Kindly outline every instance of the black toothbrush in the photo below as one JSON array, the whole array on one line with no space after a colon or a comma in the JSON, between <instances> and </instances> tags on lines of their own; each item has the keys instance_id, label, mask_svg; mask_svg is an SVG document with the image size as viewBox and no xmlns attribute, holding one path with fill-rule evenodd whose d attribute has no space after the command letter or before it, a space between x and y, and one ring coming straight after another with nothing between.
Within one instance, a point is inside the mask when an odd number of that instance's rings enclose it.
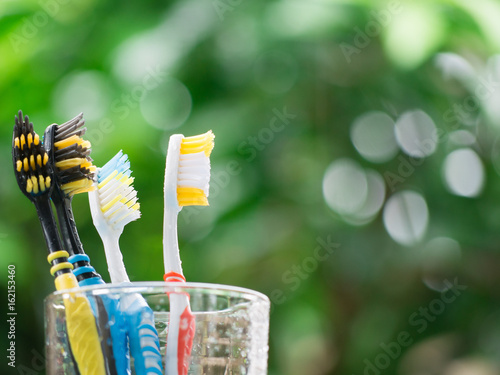
<instances>
[{"instance_id":1,"label":"black toothbrush","mask_svg":"<svg viewBox=\"0 0 500 375\"><path fill-rule=\"evenodd\" d=\"M52 200L55 205L63 242L70 255L69 262L73 264L74 268L73 272L80 286L84 286L104 284L102 278L90 264L90 258L85 253L78 232L72 209L72 198L77 194L85 193L92 189L93 183L93 176L95 169L90 158L91 144L82 138L85 132L83 114L80 114L71 120L61 125L53 124L46 129L44 136L44 147L49 156L48 162L54 170L54 188L52 194ZM112 336L110 331L108 311L114 311L113 301L109 300L104 301L102 297L96 296L93 308L98 320L97 328L101 341L101 348L104 354L106 370L109 375L118 375L114 357Z\"/></svg>"},{"instance_id":2,"label":"black toothbrush","mask_svg":"<svg viewBox=\"0 0 500 375\"><path fill-rule=\"evenodd\" d=\"M55 278L55 284L58 291L73 289L78 287L78 283L72 271L73 265L68 262L68 252L63 249L52 210L50 199L53 189L54 173L49 162L49 156L42 146L40 139L29 120L28 116L23 117L22 110L15 119L15 124L13 133L12 152L16 180L22 192L35 205L49 253L48 260L52 266L50 272ZM71 349L79 371L83 375L106 375L104 360L99 344L99 338L94 318L89 301L82 295L75 292L64 298L67 331Z\"/></svg>"}]
</instances>

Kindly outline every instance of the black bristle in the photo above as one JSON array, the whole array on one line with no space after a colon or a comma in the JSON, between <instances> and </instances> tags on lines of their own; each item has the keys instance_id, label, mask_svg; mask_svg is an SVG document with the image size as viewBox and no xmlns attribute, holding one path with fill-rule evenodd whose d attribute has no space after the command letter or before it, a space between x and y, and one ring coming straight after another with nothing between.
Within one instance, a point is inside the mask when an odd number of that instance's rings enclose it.
<instances>
[{"instance_id":1,"label":"black bristle","mask_svg":"<svg viewBox=\"0 0 500 375\"><path fill-rule=\"evenodd\" d=\"M83 120L83 113L80 113L72 119L62 124L56 126L60 129L63 130L67 128L75 125L79 123Z\"/></svg>"},{"instance_id":2,"label":"black bristle","mask_svg":"<svg viewBox=\"0 0 500 375\"><path fill-rule=\"evenodd\" d=\"M57 150L55 152L55 158L56 162L68 159L77 158L85 158L89 161L93 161L90 157L91 150L81 146L81 145L74 144L70 146L63 149Z\"/></svg>"},{"instance_id":3,"label":"black bristle","mask_svg":"<svg viewBox=\"0 0 500 375\"><path fill-rule=\"evenodd\" d=\"M40 190L38 194L32 192L28 193L27 189L28 185L28 180L34 177L38 179L42 176L45 181L47 177L52 177L52 172L49 168L49 164L43 164L46 153L40 141L37 145L33 144L20 148L13 144L13 158L15 173L19 186L24 193L31 198L46 193L51 189ZM23 119L21 110L16 118L16 123L14 127L14 139L24 135L27 143L29 133L35 139L36 134L33 129L33 124L29 122L29 118L26 114ZM24 165L18 173L17 168L17 162L19 161L23 162L26 158L29 163L28 171L24 171ZM37 163L37 157L40 155L42 161L41 166ZM31 160L32 156L34 160L33 166Z\"/></svg>"},{"instance_id":4,"label":"black bristle","mask_svg":"<svg viewBox=\"0 0 500 375\"><path fill-rule=\"evenodd\" d=\"M87 128L83 128L79 129L75 128L70 128L66 131L59 133L56 130L55 140L56 142L76 135L77 136L82 137L86 132Z\"/></svg>"},{"instance_id":5,"label":"black bristle","mask_svg":"<svg viewBox=\"0 0 500 375\"><path fill-rule=\"evenodd\" d=\"M58 176L61 182L61 184L65 184L79 180L86 179L92 180L93 174L86 168L81 168L80 166L76 166L59 172L59 176Z\"/></svg>"},{"instance_id":6,"label":"black bristle","mask_svg":"<svg viewBox=\"0 0 500 375\"><path fill-rule=\"evenodd\" d=\"M86 128L80 129L85 125L85 121L83 118L83 113L80 113L79 115L65 123L56 126L55 133L55 140L56 142L63 139L68 138L74 135L82 136L86 132Z\"/></svg>"}]
</instances>

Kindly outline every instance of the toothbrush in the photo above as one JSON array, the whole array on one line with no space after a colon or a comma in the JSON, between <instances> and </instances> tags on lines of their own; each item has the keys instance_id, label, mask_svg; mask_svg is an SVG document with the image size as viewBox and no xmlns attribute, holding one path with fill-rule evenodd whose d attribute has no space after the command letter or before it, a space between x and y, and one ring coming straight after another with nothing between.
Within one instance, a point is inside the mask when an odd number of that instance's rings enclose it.
<instances>
[{"instance_id":1,"label":"toothbrush","mask_svg":"<svg viewBox=\"0 0 500 375\"><path fill-rule=\"evenodd\" d=\"M74 196L81 193L85 193L93 189L93 182L92 178L96 168L92 163L90 156L91 148L91 143L81 138L85 132L83 114L80 114L73 119L61 125L53 124L46 129L44 137L44 145L54 169L56 179L52 198L59 218L62 237L65 246L71 255L70 262L76 257L77 261L72 262L75 267L74 272L81 286L100 284L104 283L90 263L88 256L75 256L85 254L82 244L79 238L72 210L71 204Z\"/></svg>"},{"instance_id":2,"label":"toothbrush","mask_svg":"<svg viewBox=\"0 0 500 375\"><path fill-rule=\"evenodd\" d=\"M81 113L71 120L61 125L53 124L47 127L44 136L44 147L49 157L48 161L54 172L53 191L51 197L56 209L64 245L70 255L68 260L74 267L73 272L80 286L84 286L104 284L102 278L91 265L89 256L85 253L79 237L71 205L74 195L84 193L93 189L93 182L92 177L96 170L90 157L91 149L91 143L81 138L85 133L83 114ZM126 356L126 344L118 323L110 326L109 322L116 319L117 302L107 296L97 296L89 302L97 318L97 327L101 341L101 346L104 356L107 373L111 375L118 375L127 374L128 366L128 360Z\"/></svg>"},{"instance_id":3,"label":"toothbrush","mask_svg":"<svg viewBox=\"0 0 500 375\"><path fill-rule=\"evenodd\" d=\"M137 192L132 185L134 180L131 176L130 163L127 155L121 151L98 171L94 191L89 192L89 199L93 221L102 239L112 283L130 283L119 246L119 239L124 229L125 225L140 218L140 207L137 196ZM137 375L162 375L163 371L158 335L154 323L154 316L152 311L145 300L139 293L121 298L121 310L125 318L130 347L131 355L134 359L135 370Z\"/></svg>"},{"instance_id":4,"label":"toothbrush","mask_svg":"<svg viewBox=\"0 0 500 375\"><path fill-rule=\"evenodd\" d=\"M33 129L33 124L29 122L28 115L23 119L22 111L20 111L16 117L13 135L13 160L16 179L21 190L35 206L42 228L49 254L47 259L52 266L50 272L55 278L56 289L60 291L79 287L76 278L72 272L73 266L68 260L69 253L63 249L50 202L50 196L53 189L54 173L49 162L49 156L43 148L38 135ZM100 347L98 334L90 304L86 297L76 292L64 297L67 331L71 350L81 375L102 375L106 374L104 359Z\"/></svg>"},{"instance_id":5,"label":"toothbrush","mask_svg":"<svg viewBox=\"0 0 500 375\"><path fill-rule=\"evenodd\" d=\"M165 270L164 281L169 282L186 282L182 270L177 237L177 216L183 206L194 205L207 206L208 201L210 174L210 161L209 157L214 146L214 134L210 131L199 136L185 137L179 133L170 137L166 161L164 195L165 203L163 241ZM195 330L195 321L189 305L189 296L185 293L170 293L170 318L167 338L166 361L166 374L186 375L189 368L189 362Z\"/></svg>"}]
</instances>

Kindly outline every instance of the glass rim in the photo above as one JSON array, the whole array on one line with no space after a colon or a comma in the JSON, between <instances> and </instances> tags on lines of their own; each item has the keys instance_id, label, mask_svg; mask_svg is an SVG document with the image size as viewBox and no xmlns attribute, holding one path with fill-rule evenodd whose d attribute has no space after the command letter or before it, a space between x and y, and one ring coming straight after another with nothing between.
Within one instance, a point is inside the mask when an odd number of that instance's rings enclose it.
<instances>
[{"instance_id":1,"label":"glass rim","mask_svg":"<svg viewBox=\"0 0 500 375\"><path fill-rule=\"evenodd\" d=\"M111 292L115 292L120 291L130 293L141 293L148 292L155 293L150 289L161 289L160 293L179 293L198 290L207 291L213 291L221 293L228 293L232 294L236 297L243 297L251 301L259 301L270 303L269 297L262 293L251 289L231 285L196 282L187 282L183 283L175 282L153 281L135 281L137 282L110 283L87 286L53 292L45 297L44 302L72 293L80 292L86 294L93 294L97 296Z\"/></svg>"}]
</instances>

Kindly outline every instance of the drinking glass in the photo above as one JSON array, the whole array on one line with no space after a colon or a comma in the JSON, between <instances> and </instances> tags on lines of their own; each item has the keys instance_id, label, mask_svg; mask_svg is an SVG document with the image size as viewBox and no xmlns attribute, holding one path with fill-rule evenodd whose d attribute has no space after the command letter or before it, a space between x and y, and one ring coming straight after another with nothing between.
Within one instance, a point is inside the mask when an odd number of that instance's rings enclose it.
<instances>
[{"instance_id":1,"label":"drinking glass","mask_svg":"<svg viewBox=\"0 0 500 375\"><path fill-rule=\"evenodd\" d=\"M77 371L71 352L66 329L66 320L64 298L72 298L76 295L85 296L93 307L97 299L108 298L120 300L136 294L141 294L153 311L155 327L158 333L164 368L169 318L169 294L174 293L185 293L189 295L190 307L195 319L195 331L188 375L244 375L263 375L267 373L269 318L270 303L268 298L263 294L247 289L231 286L201 283L136 282L118 285L109 284L87 287L65 291L54 292L45 299L45 327L46 369L48 375L76 375ZM94 308L95 321L102 324L103 316L99 316L101 310ZM131 359L132 374L136 373Z\"/></svg>"}]
</instances>

